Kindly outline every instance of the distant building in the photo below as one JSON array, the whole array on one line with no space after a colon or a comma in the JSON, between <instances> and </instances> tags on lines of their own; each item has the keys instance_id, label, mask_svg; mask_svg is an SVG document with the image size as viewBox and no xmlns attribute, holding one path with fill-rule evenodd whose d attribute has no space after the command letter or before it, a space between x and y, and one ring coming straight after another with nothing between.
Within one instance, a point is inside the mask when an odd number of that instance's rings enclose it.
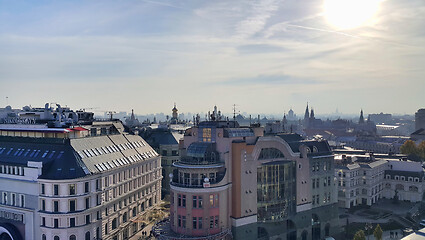
<instances>
[{"instance_id":1,"label":"distant building","mask_svg":"<svg viewBox=\"0 0 425 240\"><path fill-rule=\"evenodd\" d=\"M415 114L415 131L416 131L422 128L425 129L425 109L419 109Z\"/></svg>"},{"instance_id":2,"label":"distant building","mask_svg":"<svg viewBox=\"0 0 425 240\"><path fill-rule=\"evenodd\" d=\"M174 104L174 106L172 110L172 118L170 119L170 123L174 124L178 123L179 119L178 118L178 109L176 108L176 104Z\"/></svg>"},{"instance_id":3,"label":"distant building","mask_svg":"<svg viewBox=\"0 0 425 240\"><path fill-rule=\"evenodd\" d=\"M292 109L292 107L288 112L287 118L289 121L293 121L298 120L296 115Z\"/></svg>"},{"instance_id":4,"label":"distant building","mask_svg":"<svg viewBox=\"0 0 425 240\"><path fill-rule=\"evenodd\" d=\"M82 239L106 239L111 240L128 239L143 227L142 221L148 218L151 210L159 204L161 196L160 188L161 180L161 158L141 137L124 133L124 128L120 121L98 121L91 119L89 123L86 118L79 120L78 116L94 116L82 111L75 115L70 111L53 111L46 104L46 109L26 111L25 115L39 115L35 118L39 123L47 121L43 124L0 124L0 232L1 238L16 240L31 239L37 240Z\"/></svg>"},{"instance_id":5,"label":"distant building","mask_svg":"<svg viewBox=\"0 0 425 240\"><path fill-rule=\"evenodd\" d=\"M412 140L418 143L423 142L421 141L425 141L425 129L423 128L421 128L411 134L410 137Z\"/></svg>"},{"instance_id":6,"label":"distant building","mask_svg":"<svg viewBox=\"0 0 425 240\"><path fill-rule=\"evenodd\" d=\"M133 128L139 126L141 126L141 124L138 119L137 120L134 114L134 110L132 108L131 116L125 120L125 125L129 127L129 128Z\"/></svg>"},{"instance_id":7,"label":"distant building","mask_svg":"<svg viewBox=\"0 0 425 240\"><path fill-rule=\"evenodd\" d=\"M295 134L277 134L265 136L263 129L257 125L250 127L240 127L236 121L227 121L211 120L203 122L185 132L181 150L181 160L173 164L175 168L171 184L171 195L170 224L168 229L153 228L159 239L189 239L198 238L221 239L229 237L236 239L266 239L271 238L292 239L322 239L340 232L337 203L337 187L334 178L333 156L326 141L308 141Z\"/></svg>"},{"instance_id":8,"label":"distant building","mask_svg":"<svg viewBox=\"0 0 425 240\"><path fill-rule=\"evenodd\" d=\"M169 194L170 190L170 175L173 171L173 163L177 162L180 158L179 149L179 141L183 138L183 134L178 131L172 129L168 128L163 128L149 129L143 132L143 136L146 141L161 155L162 177L163 177L162 184L162 196L164 197Z\"/></svg>"},{"instance_id":9,"label":"distant building","mask_svg":"<svg viewBox=\"0 0 425 240\"><path fill-rule=\"evenodd\" d=\"M368 116L368 120L373 122L377 124L393 123L392 122L392 115L390 114L385 114L381 112L382 113L376 114L369 114Z\"/></svg>"},{"instance_id":10,"label":"distant building","mask_svg":"<svg viewBox=\"0 0 425 240\"><path fill-rule=\"evenodd\" d=\"M381 157L375 159L374 155L357 153L355 154L340 154L335 157L335 175L338 180L338 203L340 207L349 208L360 205L373 205L383 198L390 199L396 198L403 201L418 202L422 201L422 195L425 188L424 171L420 162L415 162L409 161L403 158L398 159Z\"/></svg>"}]
</instances>

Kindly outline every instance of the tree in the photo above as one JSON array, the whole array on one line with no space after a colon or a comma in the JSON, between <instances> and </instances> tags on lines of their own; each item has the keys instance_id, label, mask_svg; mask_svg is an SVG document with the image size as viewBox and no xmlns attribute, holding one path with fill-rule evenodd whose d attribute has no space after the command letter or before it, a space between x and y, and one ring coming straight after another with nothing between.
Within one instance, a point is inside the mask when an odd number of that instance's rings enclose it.
<instances>
[{"instance_id":1,"label":"tree","mask_svg":"<svg viewBox=\"0 0 425 240\"><path fill-rule=\"evenodd\" d=\"M418 145L417 150L417 152L420 157L424 160L425 158L425 141L423 141Z\"/></svg>"},{"instance_id":2,"label":"tree","mask_svg":"<svg viewBox=\"0 0 425 240\"><path fill-rule=\"evenodd\" d=\"M378 223L373 233L374 236L376 240L382 240L383 231L382 230L379 224Z\"/></svg>"},{"instance_id":3,"label":"tree","mask_svg":"<svg viewBox=\"0 0 425 240\"><path fill-rule=\"evenodd\" d=\"M418 155L417 147L414 141L410 140L408 140L404 142L404 143L400 148L401 153L409 155L414 154L414 155Z\"/></svg>"},{"instance_id":4,"label":"tree","mask_svg":"<svg viewBox=\"0 0 425 240\"><path fill-rule=\"evenodd\" d=\"M353 240L366 240L366 238L365 234L363 230L360 230L356 232L354 236Z\"/></svg>"}]
</instances>

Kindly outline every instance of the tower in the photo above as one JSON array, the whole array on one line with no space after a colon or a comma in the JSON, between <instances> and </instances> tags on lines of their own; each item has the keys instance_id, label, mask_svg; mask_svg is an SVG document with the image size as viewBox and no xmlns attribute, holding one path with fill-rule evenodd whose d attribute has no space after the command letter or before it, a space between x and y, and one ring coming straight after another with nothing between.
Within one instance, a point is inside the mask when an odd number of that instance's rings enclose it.
<instances>
[{"instance_id":1,"label":"tower","mask_svg":"<svg viewBox=\"0 0 425 240\"><path fill-rule=\"evenodd\" d=\"M363 110L362 109L360 113L359 124L364 124Z\"/></svg>"},{"instance_id":2,"label":"tower","mask_svg":"<svg viewBox=\"0 0 425 240\"><path fill-rule=\"evenodd\" d=\"M305 120L309 119L309 111L308 102L306 107L304 119Z\"/></svg>"},{"instance_id":3,"label":"tower","mask_svg":"<svg viewBox=\"0 0 425 240\"><path fill-rule=\"evenodd\" d=\"M304 121L303 124L304 122L304 127L307 128L308 128L308 127L310 120L309 110L308 103L307 104L304 117Z\"/></svg>"},{"instance_id":4,"label":"tower","mask_svg":"<svg viewBox=\"0 0 425 240\"><path fill-rule=\"evenodd\" d=\"M177 123L178 119L178 109L176 107L176 103L174 103L174 106L172 110L172 116L171 121Z\"/></svg>"}]
</instances>

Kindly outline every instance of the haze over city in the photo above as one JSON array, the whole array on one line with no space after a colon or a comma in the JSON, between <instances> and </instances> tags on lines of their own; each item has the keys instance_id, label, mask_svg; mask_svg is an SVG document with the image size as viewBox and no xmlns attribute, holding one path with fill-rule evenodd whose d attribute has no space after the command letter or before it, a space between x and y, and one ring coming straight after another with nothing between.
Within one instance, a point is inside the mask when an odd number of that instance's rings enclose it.
<instances>
[{"instance_id":1,"label":"haze over city","mask_svg":"<svg viewBox=\"0 0 425 240\"><path fill-rule=\"evenodd\" d=\"M292 108L298 113L302 113L307 101L320 113L332 113L338 108L341 113L358 113L361 108L367 113L381 112L414 114L424 101L424 40L425 6L421 0L401 1L358 1L360 5L347 8L334 3L315 0L291 1L142 1L0 1L0 77L2 86L0 90L0 105L19 108L25 105L41 106L46 102L59 102L76 108L93 107L104 110L129 111L132 107L138 114L168 112L175 101L183 112L201 112L216 104L225 112L232 112L232 104L237 104L240 112L281 113Z\"/></svg>"}]
</instances>

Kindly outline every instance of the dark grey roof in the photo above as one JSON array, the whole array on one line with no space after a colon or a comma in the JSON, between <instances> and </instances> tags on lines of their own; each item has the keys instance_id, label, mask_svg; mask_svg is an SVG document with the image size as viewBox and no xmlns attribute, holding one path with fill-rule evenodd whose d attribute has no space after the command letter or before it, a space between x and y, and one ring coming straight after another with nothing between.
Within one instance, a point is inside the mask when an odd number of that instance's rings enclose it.
<instances>
[{"instance_id":1,"label":"dark grey roof","mask_svg":"<svg viewBox=\"0 0 425 240\"><path fill-rule=\"evenodd\" d=\"M424 135L425 133L425 129L423 128L421 128L411 134L412 135Z\"/></svg>"},{"instance_id":2,"label":"dark grey roof","mask_svg":"<svg viewBox=\"0 0 425 240\"><path fill-rule=\"evenodd\" d=\"M291 149L295 154L295 152L299 152L300 146L303 145L307 146L310 150L310 154L308 155L314 156L316 155L331 154L331 150L327 142L325 141L317 141L303 140L305 141L296 142L292 142L288 143L291 148ZM316 147L318 151L316 152L314 151L314 147Z\"/></svg>"},{"instance_id":3,"label":"dark grey roof","mask_svg":"<svg viewBox=\"0 0 425 240\"><path fill-rule=\"evenodd\" d=\"M0 137L0 163L12 165L16 165L27 166L29 161L39 162L43 162L42 173L38 178L47 179L70 179L83 177L87 175L98 173L148 159L159 156L141 137L133 135L121 134L111 135L70 139L46 138L10 137Z\"/></svg>"},{"instance_id":4,"label":"dark grey roof","mask_svg":"<svg viewBox=\"0 0 425 240\"><path fill-rule=\"evenodd\" d=\"M158 130L154 130L153 132L146 137L146 141L153 147L155 148L159 148L160 145L176 145L179 143L178 142L175 137L170 131Z\"/></svg>"},{"instance_id":5,"label":"dark grey roof","mask_svg":"<svg viewBox=\"0 0 425 240\"><path fill-rule=\"evenodd\" d=\"M298 134L278 134L277 136L281 138L286 142L287 142L291 149L294 153L299 152L300 145L304 145L310 148L310 153L309 155L313 156L327 154L331 154L331 150L327 141L305 140ZM314 147L318 148L317 149L317 152L313 151Z\"/></svg>"},{"instance_id":6,"label":"dark grey roof","mask_svg":"<svg viewBox=\"0 0 425 240\"><path fill-rule=\"evenodd\" d=\"M71 146L69 140L63 139L35 138L13 137L0 137L0 163L5 164L27 166L28 161L41 162L43 163L42 174L39 178L48 179L69 179L82 177L86 175L83 170L83 164Z\"/></svg>"},{"instance_id":7,"label":"dark grey roof","mask_svg":"<svg viewBox=\"0 0 425 240\"><path fill-rule=\"evenodd\" d=\"M298 142L304 140L299 134L279 134L276 136L278 136L284 140L284 141L288 143L293 142Z\"/></svg>"}]
</instances>

